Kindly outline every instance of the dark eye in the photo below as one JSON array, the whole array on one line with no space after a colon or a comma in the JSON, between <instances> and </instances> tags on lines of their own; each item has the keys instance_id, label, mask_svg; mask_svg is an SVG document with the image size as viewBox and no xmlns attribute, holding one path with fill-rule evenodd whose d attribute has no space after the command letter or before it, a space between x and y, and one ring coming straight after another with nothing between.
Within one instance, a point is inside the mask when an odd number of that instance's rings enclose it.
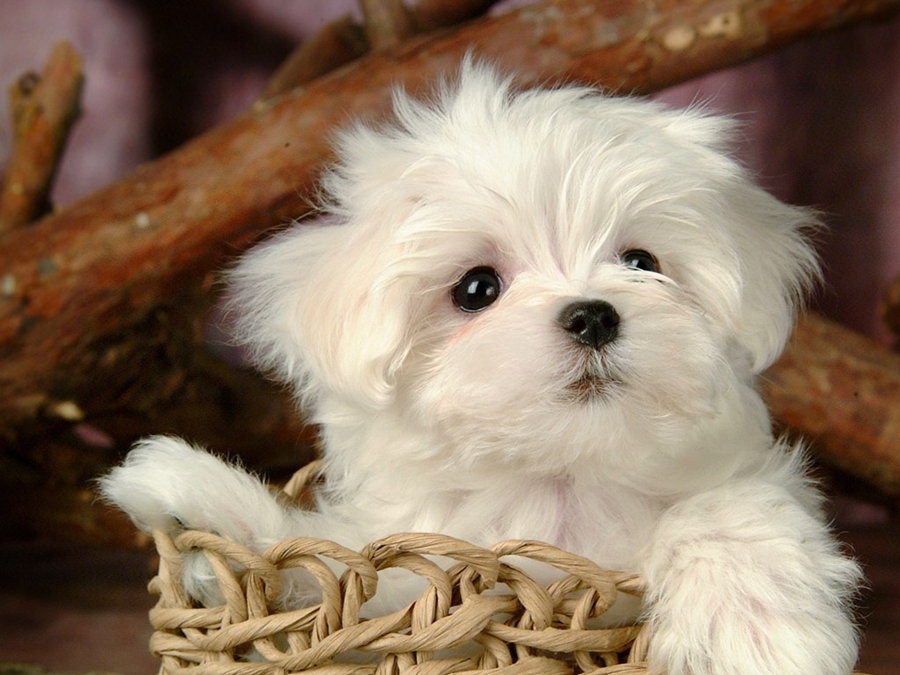
<instances>
[{"instance_id":1,"label":"dark eye","mask_svg":"<svg viewBox=\"0 0 900 675\"><path fill-rule=\"evenodd\" d=\"M655 257L647 251L637 249L627 251L621 255L621 261L624 266L630 269L642 271L658 273L660 270L659 264Z\"/></svg>"},{"instance_id":2,"label":"dark eye","mask_svg":"<svg viewBox=\"0 0 900 675\"><path fill-rule=\"evenodd\" d=\"M484 309L494 302L499 297L502 288L501 279L495 270L490 267L482 266L468 270L452 290L453 300L460 309L466 312L478 312Z\"/></svg>"}]
</instances>

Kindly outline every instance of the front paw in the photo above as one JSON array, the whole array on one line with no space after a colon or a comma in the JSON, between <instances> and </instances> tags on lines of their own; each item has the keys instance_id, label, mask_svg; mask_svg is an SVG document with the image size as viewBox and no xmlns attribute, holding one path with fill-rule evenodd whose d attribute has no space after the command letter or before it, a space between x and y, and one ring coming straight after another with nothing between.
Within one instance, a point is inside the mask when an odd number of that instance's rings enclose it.
<instances>
[{"instance_id":1,"label":"front paw","mask_svg":"<svg viewBox=\"0 0 900 675\"><path fill-rule=\"evenodd\" d=\"M856 563L842 555L838 546L818 519L778 492L771 491L770 510L764 508L763 490L756 490L726 502L714 494L674 509L662 520L653 546L646 552L643 570L648 589L651 671L671 675L849 675L857 658L858 637L850 607L861 574Z\"/></svg>"},{"instance_id":2,"label":"front paw","mask_svg":"<svg viewBox=\"0 0 900 675\"><path fill-rule=\"evenodd\" d=\"M123 464L98 481L101 496L122 509L143 531L161 529L174 535L185 529L208 531L258 552L275 541L286 526L284 511L258 478L176 438L159 436L140 441L127 456ZM201 553L189 553L184 556L180 581L191 596L208 606L221 605L224 601L218 579L208 559Z\"/></svg>"},{"instance_id":3,"label":"front paw","mask_svg":"<svg viewBox=\"0 0 900 675\"><path fill-rule=\"evenodd\" d=\"M252 548L261 544L254 522L271 515L275 522L279 521L280 509L264 485L254 476L176 438L158 436L142 440L133 448L121 465L99 480L99 487L102 497L119 507L143 530L162 529L171 533L184 529L194 529L212 532Z\"/></svg>"},{"instance_id":4,"label":"front paw","mask_svg":"<svg viewBox=\"0 0 900 675\"><path fill-rule=\"evenodd\" d=\"M734 578L734 584L722 583L721 574L711 566L703 573L691 575L696 581L668 585L668 589L652 598L650 653L651 672L672 675L848 675L852 670L857 655L857 634L845 608L833 598L808 596L791 600L779 596L782 592L770 584L761 584L751 588L738 572Z\"/></svg>"},{"instance_id":5,"label":"front paw","mask_svg":"<svg viewBox=\"0 0 900 675\"><path fill-rule=\"evenodd\" d=\"M139 528L147 532L157 529L173 532L184 528L189 520L196 520L198 507L191 496L198 483L202 482L203 454L179 439L159 436L141 440L131 450L122 464L98 481L99 492L104 499L124 511Z\"/></svg>"}]
</instances>

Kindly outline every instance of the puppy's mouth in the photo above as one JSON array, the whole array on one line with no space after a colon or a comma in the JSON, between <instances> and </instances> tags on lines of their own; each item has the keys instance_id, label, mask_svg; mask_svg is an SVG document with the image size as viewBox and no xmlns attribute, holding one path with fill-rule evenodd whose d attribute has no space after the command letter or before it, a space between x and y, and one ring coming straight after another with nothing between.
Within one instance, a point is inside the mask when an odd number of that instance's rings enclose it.
<instances>
[{"instance_id":1,"label":"puppy's mouth","mask_svg":"<svg viewBox=\"0 0 900 675\"><path fill-rule=\"evenodd\" d=\"M585 372L582 376L574 380L567 385L565 389L567 399L576 402L589 402L607 397L612 389L618 385L617 380L608 376L602 376L589 372Z\"/></svg>"}]
</instances>

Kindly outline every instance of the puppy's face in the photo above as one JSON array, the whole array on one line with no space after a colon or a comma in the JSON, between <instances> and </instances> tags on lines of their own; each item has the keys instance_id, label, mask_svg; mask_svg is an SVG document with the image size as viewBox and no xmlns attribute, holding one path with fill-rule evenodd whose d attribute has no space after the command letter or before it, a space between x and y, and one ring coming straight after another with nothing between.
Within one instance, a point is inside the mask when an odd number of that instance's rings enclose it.
<instances>
[{"instance_id":1,"label":"puppy's face","mask_svg":"<svg viewBox=\"0 0 900 675\"><path fill-rule=\"evenodd\" d=\"M489 71L466 67L460 85L429 107L397 97L398 128L384 133L361 128L343 135L339 149L343 162L325 183L335 202L331 224L295 228L251 253L235 274L242 337L256 348L259 361L296 385L304 397L335 424L349 411L391 414L406 435L433 433L460 449L459 462L506 458L551 468L614 453L616 447L650 445L700 434L704 424L739 414L759 415L738 393L781 352L792 322L794 300L815 271L815 258L799 232L810 220L808 213L783 205L753 185L720 149L727 124L695 113L668 112L652 104L569 90L513 93Z\"/></svg>"}]
</instances>

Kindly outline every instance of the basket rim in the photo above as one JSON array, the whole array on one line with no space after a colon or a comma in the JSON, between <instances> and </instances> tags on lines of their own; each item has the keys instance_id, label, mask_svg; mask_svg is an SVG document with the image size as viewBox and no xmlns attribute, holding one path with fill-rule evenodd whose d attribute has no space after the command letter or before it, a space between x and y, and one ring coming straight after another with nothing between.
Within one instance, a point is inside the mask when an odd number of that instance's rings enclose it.
<instances>
[{"instance_id":1,"label":"basket rim","mask_svg":"<svg viewBox=\"0 0 900 675\"><path fill-rule=\"evenodd\" d=\"M150 649L163 660L162 673L256 673L262 663L280 673L364 671L371 674L416 670L434 674L491 671L517 673L540 667L541 673L593 673L644 672L647 648L646 627L637 622L623 626L593 627L590 623L613 607L621 594L640 596L643 587L639 575L605 570L588 559L539 541L508 540L483 548L444 534L398 533L376 540L356 552L327 539L300 537L283 540L258 553L209 532L186 530L176 533L153 531L159 557L159 569L149 588L160 597L150 616L154 630ZM361 607L376 594L380 572L400 567L427 580L426 589L403 609L381 616L366 616ZM179 581L186 558L202 554L221 585L222 603L212 607L199 607ZM299 609L277 607L283 572L298 568L312 574L320 584L321 602ZM524 558L558 568L562 577L547 585L534 579L513 563ZM376 664L348 664L341 661L360 652L379 656ZM462 646L478 645L482 651L475 656L445 657ZM444 570L432 561L432 557L449 558L455 562ZM261 662L245 663L241 654L252 649Z\"/></svg>"}]
</instances>

